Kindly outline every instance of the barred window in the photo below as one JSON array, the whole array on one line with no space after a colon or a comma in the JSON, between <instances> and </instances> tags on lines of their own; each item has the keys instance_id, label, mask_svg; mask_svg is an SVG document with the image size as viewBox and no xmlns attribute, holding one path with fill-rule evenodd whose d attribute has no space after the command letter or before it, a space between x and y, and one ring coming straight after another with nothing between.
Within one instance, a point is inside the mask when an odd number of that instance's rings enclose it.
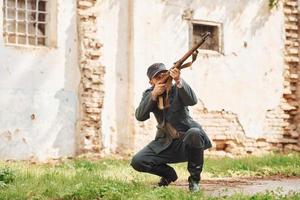
<instances>
[{"instance_id":1,"label":"barred window","mask_svg":"<svg viewBox=\"0 0 300 200\"><path fill-rule=\"evenodd\" d=\"M3 26L4 24L3 33L4 40L6 44L18 45L33 46L48 46L49 40L49 14L48 7L49 9L50 0L3 0Z\"/></svg>"}]
</instances>

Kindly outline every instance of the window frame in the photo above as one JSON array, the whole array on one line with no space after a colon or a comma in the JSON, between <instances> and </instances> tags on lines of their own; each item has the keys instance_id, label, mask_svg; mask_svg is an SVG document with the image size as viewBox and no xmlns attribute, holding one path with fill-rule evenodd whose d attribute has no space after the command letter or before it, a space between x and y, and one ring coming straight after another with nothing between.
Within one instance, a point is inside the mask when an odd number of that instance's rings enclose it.
<instances>
[{"instance_id":1,"label":"window frame","mask_svg":"<svg viewBox=\"0 0 300 200\"><path fill-rule=\"evenodd\" d=\"M6 32L6 27L3 26L5 26L4 21L8 19L4 14L5 5L4 4L4 0L1 0L0 5L1 9L0 14L1 17L2 15L2 19L0 23L1 28L0 29L0 42L4 44L4 46L10 47L25 48L25 49L29 48L33 49L48 48L56 48L57 46L57 0L43 0L46 1L46 7L45 9L48 14L46 14L45 25L45 44L43 45L27 44L18 44L17 42L13 43L8 43L6 39L7 36L5 36ZM26 12L30 12L32 10L25 8L26 13L25 11L26 16L27 16ZM15 29L14 33L18 33ZM15 21L17 18L17 16L15 16ZM25 23L28 23L26 19ZM15 1L17 0L13 0L11 1ZM25 33L28 34L28 32ZM10 0L5 0L8 1Z\"/></svg>"},{"instance_id":2,"label":"window frame","mask_svg":"<svg viewBox=\"0 0 300 200\"><path fill-rule=\"evenodd\" d=\"M224 54L223 41L223 24L219 22L215 22L203 20L194 19L190 19L189 22L189 48L191 48L193 47L194 33L193 28L194 30L194 25L198 25L211 26L217 27L218 31L218 50L200 49L198 49L199 53L218 54Z\"/></svg>"}]
</instances>

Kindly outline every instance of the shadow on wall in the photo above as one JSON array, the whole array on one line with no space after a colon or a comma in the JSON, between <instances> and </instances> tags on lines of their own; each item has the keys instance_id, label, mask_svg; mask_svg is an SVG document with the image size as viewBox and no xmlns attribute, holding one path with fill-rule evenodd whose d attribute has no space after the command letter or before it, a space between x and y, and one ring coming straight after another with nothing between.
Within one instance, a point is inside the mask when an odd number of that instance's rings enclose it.
<instances>
[{"instance_id":1,"label":"shadow on wall","mask_svg":"<svg viewBox=\"0 0 300 200\"><path fill-rule=\"evenodd\" d=\"M67 37L65 45L58 45L60 49L37 48L39 49L7 47L4 52L5 61L11 63L14 73L10 73L12 85L6 86L5 93L12 99L5 99L5 105L15 104L11 110L5 109L9 116L1 123L0 128L12 129L16 131L8 131L1 135L1 140L6 138L7 142L0 146L0 152L1 158L14 159L27 159L32 158L45 159L46 157L65 156L74 155L75 151L75 128L77 104L77 95L74 84L78 80L76 75L74 78L74 68L78 70L74 63L78 63L76 52L76 40L77 35L73 33L76 32L76 3L75 0L73 6L67 8L72 10L72 17L66 25L66 33L60 33L60 26L57 30L60 36ZM52 66L58 63L56 59L62 59L56 57L64 50L65 52L65 63L60 64L63 66ZM64 80L64 86L57 84L63 78ZM64 67L65 71L56 69ZM20 153L15 153L16 147ZM62 9L58 14L61 15ZM65 74L58 74L57 72ZM54 108L56 110L49 110Z\"/></svg>"},{"instance_id":2,"label":"shadow on wall","mask_svg":"<svg viewBox=\"0 0 300 200\"><path fill-rule=\"evenodd\" d=\"M57 133L54 141L52 145L54 150L58 157L63 156L73 156L75 153L75 147L76 141L75 132L76 111L77 103L77 95L72 92L65 91L62 89L55 93L55 98L59 100L59 104L57 113L54 121L52 122L50 127L45 135L45 136L50 135L54 133ZM51 146L51 144L48 145Z\"/></svg>"},{"instance_id":3,"label":"shadow on wall","mask_svg":"<svg viewBox=\"0 0 300 200\"><path fill-rule=\"evenodd\" d=\"M72 13L72 17L69 21L69 25L65 32L67 38L65 42L65 63L64 68L65 66L64 81L65 79L64 88L68 90L61 89L55 93L55 98L59 100L59 105L57 115L55 118L57 122L53 122L53 128L57 126L61 123L61 127L57 134L56 138L53 144L53 148L58 150L58 155L68 155L72 156L75 155L76 149L76 121L78 113L77 111L78 107L78 96L80 77L80 72L78 64L79 61L77 51L78 53L77 30L77 1L73 0L72 7L67 9L70 9ZM76 64L74 67L74 62ZM51 132L48 133L51 134Z\"/></svg>"}]
</instances>

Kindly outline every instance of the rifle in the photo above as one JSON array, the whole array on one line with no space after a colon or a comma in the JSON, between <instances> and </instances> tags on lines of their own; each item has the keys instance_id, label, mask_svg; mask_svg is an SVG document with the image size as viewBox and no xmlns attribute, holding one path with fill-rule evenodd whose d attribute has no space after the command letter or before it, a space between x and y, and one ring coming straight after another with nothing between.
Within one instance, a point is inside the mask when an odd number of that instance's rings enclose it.
<instances>
[{"instance_id":1,"label":"rifle","mask_svg":"<svg viewBox=\"0 0 300 200\"><path fill-rule=\"evenodd\" d=\"M170 105L169 92L172 86L172 78L170 75L170 70L176 68L181 70L181 69L185 68L190 67L195 60L196 60L198 52L197 50L207 39L210 35L210 32L206 32L202 37L200 41L194 46L180 59L176 62L174 63L173 67L172 67L165 73L163 77L159 82L161 85L161 83L165 83L167 87L166 88L166 97L164 100L163 96L159 96L158 99L158 108L161 110L165 109L163 108L168 108ZM188 63L184 64L183 63L192 55L192 61Z\"/></svg>"}]
</instances>

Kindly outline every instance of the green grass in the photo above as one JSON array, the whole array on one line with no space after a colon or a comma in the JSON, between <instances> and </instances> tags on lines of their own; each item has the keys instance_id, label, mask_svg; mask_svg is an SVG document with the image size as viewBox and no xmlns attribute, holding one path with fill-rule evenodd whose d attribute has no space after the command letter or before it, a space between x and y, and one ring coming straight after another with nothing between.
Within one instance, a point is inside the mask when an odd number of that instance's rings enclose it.
<instances>
[{"instance_id":1,"label":"green grass","mask_svg":"<svg viewBox=\"0 0 300 200\"><path fill-rule=\"evenodd\" d=\"M272 199L300 199L300 194L292 194L284 195L278 192L273 191L263 194L258 194L250 196L242 194L237 194L227 197L210 197L205 194L201 193L190 194L187 190L172 186L166 188L152 189L153 185L158 181L157 177L148 174L135 172L130 166L128 160L105 159L93 162L88 160L80 159L76 159L58 164L37 164L33 165L26 162L11 162L13 163L0 162L0 199L11 199L15 200L22 199L136 199L222 199L261 199L265 200ZM261 157L247 157L235 159L229 158L221 158L217 159L209 158L205 159L205 165L203 175L204 179L208 177L222 177L251 176L255 175L260 176L271 176L275 175L286 176L300 176L300 154L295 154L283 155L275 154ZM186 180L188 174L186 168L186 163L173 165L176 169L181 180Z\"/></svg>"},{"instance_id":2,"label":"green grass","mask_svg":"<svg viewBox=\"0 0 300 200\"><path fill-rule=\"evenodd\" d=\"M208 159L205 165L205 169L211 176L215 177L230 176L230 177L235 176L271 176L275 175L288 176L300 176L300 154L288 154L284 155L278 154L272 154L259 157L250 156L236 159L232 158L212 159Z\"/></svg>"}]
</instances>

